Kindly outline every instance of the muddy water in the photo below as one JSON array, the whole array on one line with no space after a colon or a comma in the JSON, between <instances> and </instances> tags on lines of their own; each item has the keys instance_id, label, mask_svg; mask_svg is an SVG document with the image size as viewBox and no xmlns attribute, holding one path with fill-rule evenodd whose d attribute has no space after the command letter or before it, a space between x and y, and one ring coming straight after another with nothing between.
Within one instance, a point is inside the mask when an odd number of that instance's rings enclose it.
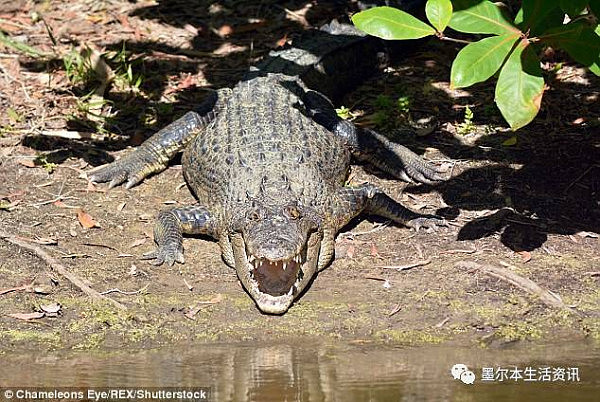
<instances>
[{"instance_id":1,"label":"muddy water","mask_svg":"<svg viewBox=\"0 0 600 402\"><path fill-rule=\"evenodd\" d=\"M600 349L585 343L563 343L555 345L516 345L491 349L439 346L416 348L398 348L368 345L298 343L269 345L247 344L192 345L168 349L137 351L42 353L11 354L3 347L4 355L0 355L0 387L152 387L210 387L213 401L477 401L600 401ZM497 378L500 369L508 369L509 377L516 369L525 370L530 367L548 381L526 382L522 379L482 382L483 367L494 368L493 376ZM474 385L465 384L451 375L451 368L458 363L464 364L475 374ZM570 370L571 377L562 382L555 372L548 379L537 369L542 367L561 368L578 368L579 382L575 378L576 371Z\"/></svg>"}]
</instances>

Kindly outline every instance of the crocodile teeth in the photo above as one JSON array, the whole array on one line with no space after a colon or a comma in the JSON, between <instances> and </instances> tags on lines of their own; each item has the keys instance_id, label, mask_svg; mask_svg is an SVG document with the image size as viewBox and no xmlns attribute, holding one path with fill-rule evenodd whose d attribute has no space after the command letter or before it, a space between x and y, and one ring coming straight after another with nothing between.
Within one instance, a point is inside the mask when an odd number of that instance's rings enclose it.
<instances>
[{"instance_id":1,"label":"crocodile teeth","mask_svg":"<svg viewBox=\"0 0 600 402\"><path fill-rule=\"evenodd\" d=\"M251 264L256 258L252 255L251 255L248 257L248 260Z\"/></svg>"},{"instance_id":2,"label":"crocodile teeth","mask_svg":"<svg viewBox=\"0 0 600 402\"><path fill-rule=\"evenodd\" d=\"M287 296L291 296L293 293L295 288L295 284L294 286L292 286L287 294Z\"/></svg>"},{"instance_id":3,"label":"crocodile teeth","mask_svg":"<svg viewBox=\"0 0 600 402\"><path fill-rule=\"evenodd\" d=\"M287 263L285 261L283 264L283 270L285 271L287 267Z\"/></svg>"}]
</instances>

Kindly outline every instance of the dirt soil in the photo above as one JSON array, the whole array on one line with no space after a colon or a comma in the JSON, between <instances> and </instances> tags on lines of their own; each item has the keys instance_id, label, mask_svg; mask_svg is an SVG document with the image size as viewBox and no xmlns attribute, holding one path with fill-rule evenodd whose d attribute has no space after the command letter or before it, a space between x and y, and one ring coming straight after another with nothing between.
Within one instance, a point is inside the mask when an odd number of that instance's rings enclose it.
<instances>
[{"instance_id":1,"label":"dirt soil","mask_svg":"<svg viewBox=\"0 0 600 402\"><path fill-rule=\"evenodd\" d=\"M0 234L0 350L143 348L188 342L271 341L303 336L359 342L410 345L458 341L485 345L568 337L572 341L589 337L600 341L600 134L599 79L557 53L547 52L543 63L548 85L537 120L516 134L509 131L493 104L493 83L456 91L449 88L450 61L459 47L446 43L423 43L419 51L395 62L379 75L370 79L344 100L360 124L369 125L437 163L451 162L452 178L435 185L403 184L367 166L355 166L350 183L372 182L411 209L445 216L450 226L434 232L414 231L363 215L337 236L335 261L318 276L304 296L283 316L262 315L242 288L233 270L224 264L216 242L200 237L185 238L186 264L156 267L138 258L153 248L153 220L160 209L195 201L183 180L179 161L131 190L89 184L85 175L93 167L118 158L172 120L201 103L208 89L234 85L253 62L305 30L357 10L353 2L261 1L52 1L0 0L0 30L15 41L35 48L42 56L0 42ZM89 286L128 307L123 311L107 301L93 301L50 266L39 251L47 253ZM434 115L438 122L435 131L418 135L398 127L423 115ZM94 77L64 63L86 53L98 56ZM410 100L408 111L393 107L400 96ZM13 243L13 239L37 247L37 253ZM465 121L466 105L474 112L472 122Z\"/></svg>"}]
</instances>

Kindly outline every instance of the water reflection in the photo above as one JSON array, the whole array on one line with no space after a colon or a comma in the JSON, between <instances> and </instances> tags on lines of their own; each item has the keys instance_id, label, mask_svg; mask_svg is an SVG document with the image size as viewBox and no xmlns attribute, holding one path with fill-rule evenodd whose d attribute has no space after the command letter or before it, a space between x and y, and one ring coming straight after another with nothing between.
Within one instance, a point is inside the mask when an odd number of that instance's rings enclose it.
<instances>
[{"instance_id":1,"label":"water reflection","mask_svg":"<svg viewBox=\"0 0 600 402\"><path fill-rule=\"evenodd\" d=\"M571 344L514 346L501 349L487 349L456 347L396 348L370 345L316 344L298 339L297 343L272 345L244 344L190 345L167 349L136 351L113 351L101 354L93 352L6 354L0 356L0 386L145 387L211 387L214 401L415 401L426 400L449 401L495 401L499 400L524 401L540 400L549 401L598 401L597 394L600 389L600 351L592 345L584 343ZM528 366L579 367L581 382L547 382L530 383L512 381L481 383L481 367L524 367ZM451 377L450 368L457 363L465 363L476 375L475 385L466 385Z\"/></svg>"}]
</instances>

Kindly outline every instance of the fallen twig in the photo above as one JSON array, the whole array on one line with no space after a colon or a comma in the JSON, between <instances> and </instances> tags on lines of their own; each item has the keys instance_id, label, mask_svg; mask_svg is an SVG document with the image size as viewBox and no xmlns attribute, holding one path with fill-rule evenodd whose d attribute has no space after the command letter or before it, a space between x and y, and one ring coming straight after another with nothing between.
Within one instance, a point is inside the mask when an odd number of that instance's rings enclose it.
<instances>
[{"instance_id":1,"label":"fallen twig","mask_svg":"<svg viewBox=\"0 0 600 402\"><path fill-rule=\"evenodd\" d=\"M576 178L563 190L563 194L566 194L571 187L573 186L586 175L594 168L596 168L600 167L600 165L595 165L597 164L589 166L583 173L582 173Z\"/></svg>"},{"instance_id":2,"label":"fallen twig","mask_svg":"<svg viewBox=\"0 0 600 402\"><path fill-rule=\"evenodd\" d=\"M447 254L457 254L459 253L472 254L478 251L477 250L476 248L473 249L454 249L446 250L442 251L442 253Z\"/></svg>"},{"instance_id":3,"label":"fallen twig","mask_svg":"<svg viewBox=\"0 0 600 402\"><path fill-rule=\"evenodd\" d=\"M19 291L30 291L31 288L32 290L32 286L31 284L27 284L27 285L10 288L2 289L0 289L0 295L8 294L9 293Z\"/></svg>"},{"instance_id":4,"label":"fallen twig","mask_svg":"<svg viewBox=\"0 0 600 402\"><path fill-rule=\"evenodd\" d=\"M349 239L351 239L357 236L373 233L383 229L387 227L391 222L390 220L387 221L375 226L374 228L366 231L358 232L345 232L340 234L339 236L341 237L345 237Z\"/></svg>"},{"instance_id":5,"label":"fallen twig","mask_svg":"<svg viewBox=\"0 0 600 402\"><path fill-rule=\"evenodd\" d=\"M214 297L207 301L203 301L197 302L195 306L190 306L186 312L184 312L184 316L189 319L193 320L200 310L207 306L219 303L223 300L222 294L218 294L214 296Z\"/></svg>"},{"instance_id":6,"label":"fallen twig","mask_svg":"<svg viewBox=\"0 0 600 402\"><path fill-rule=\"evenodd\" d=\"M0 238L2 238L6 241L32 252L47 263L51 268L64 277L88 296L95 300L104 300L108 301L120 309L127 310L126 306L114 300L99 293L84 283L83 280L76 275L68 271L66 267L59 262L40 247L20 239L17 236L11 235L0 230Z\"/></svg>"},{"instance_id":7,"label":"fallen twig","mask_svg":"<svg viewBox=\"0 0 600 402\"><path fill-rule=\"evenodd\" d=\"M398 304L396 304L392 310L388 313L388 317L391 317L396 314L400 311L402 307L401 306L399 302Z\"/></svg>"},{"instance_id":8,"label":"fallen twig","mask_svg":"<svg viewBox=\"0 0 600 402\"><path fill-rule=\"evenodd\" d=\"M491 276L505 281L528 293L537 296L545 304L551 307L575 311L564 303L559 296L543 288L531 280L516 273L511 270L486 264L481 264L470 261L461 261L456 264L456 266L465 269L483 272Z\"/></svg>"},{"instance_id":9,"label":"fallen twig","mask_svg":"<svg viewBox=\"0 0 600 402\"><path fill-rule=\"evenodd\" d=\"M123 291L118 288L115 288L104 291L99 293L100 295L104 295L112 293L117 293L125 295L135 295L145 291L149 286L149 284L148 284L136 291Z\"/></svg>"},{"instance_id":10,"label":"fallen twig","mask_svg":"<svg viewBox=\"0 0 600 402\"><path fill-rule=\"evenodd\" d=\"M430 258L426 260L418 261L414 263L402 266L380 266L380 268L390 269L394 269L398 271L409 270L409 269L430 264L432 262Z\"/></svg>"},{"instance_id":11,"label":"fallen twig","mask_svg":"<svg viewBox=\"0 0 600 402\"><path fill-rule=\"evenodd\" d=\"M107 140L116 141L125 141L127 137L115 134L111 134L107 135L88 132L84 132L67 130L43 130L38 133L43 136L54 137L77 140L88 140L100 142L109 141Z\"/></svg>"}]
</instances>

